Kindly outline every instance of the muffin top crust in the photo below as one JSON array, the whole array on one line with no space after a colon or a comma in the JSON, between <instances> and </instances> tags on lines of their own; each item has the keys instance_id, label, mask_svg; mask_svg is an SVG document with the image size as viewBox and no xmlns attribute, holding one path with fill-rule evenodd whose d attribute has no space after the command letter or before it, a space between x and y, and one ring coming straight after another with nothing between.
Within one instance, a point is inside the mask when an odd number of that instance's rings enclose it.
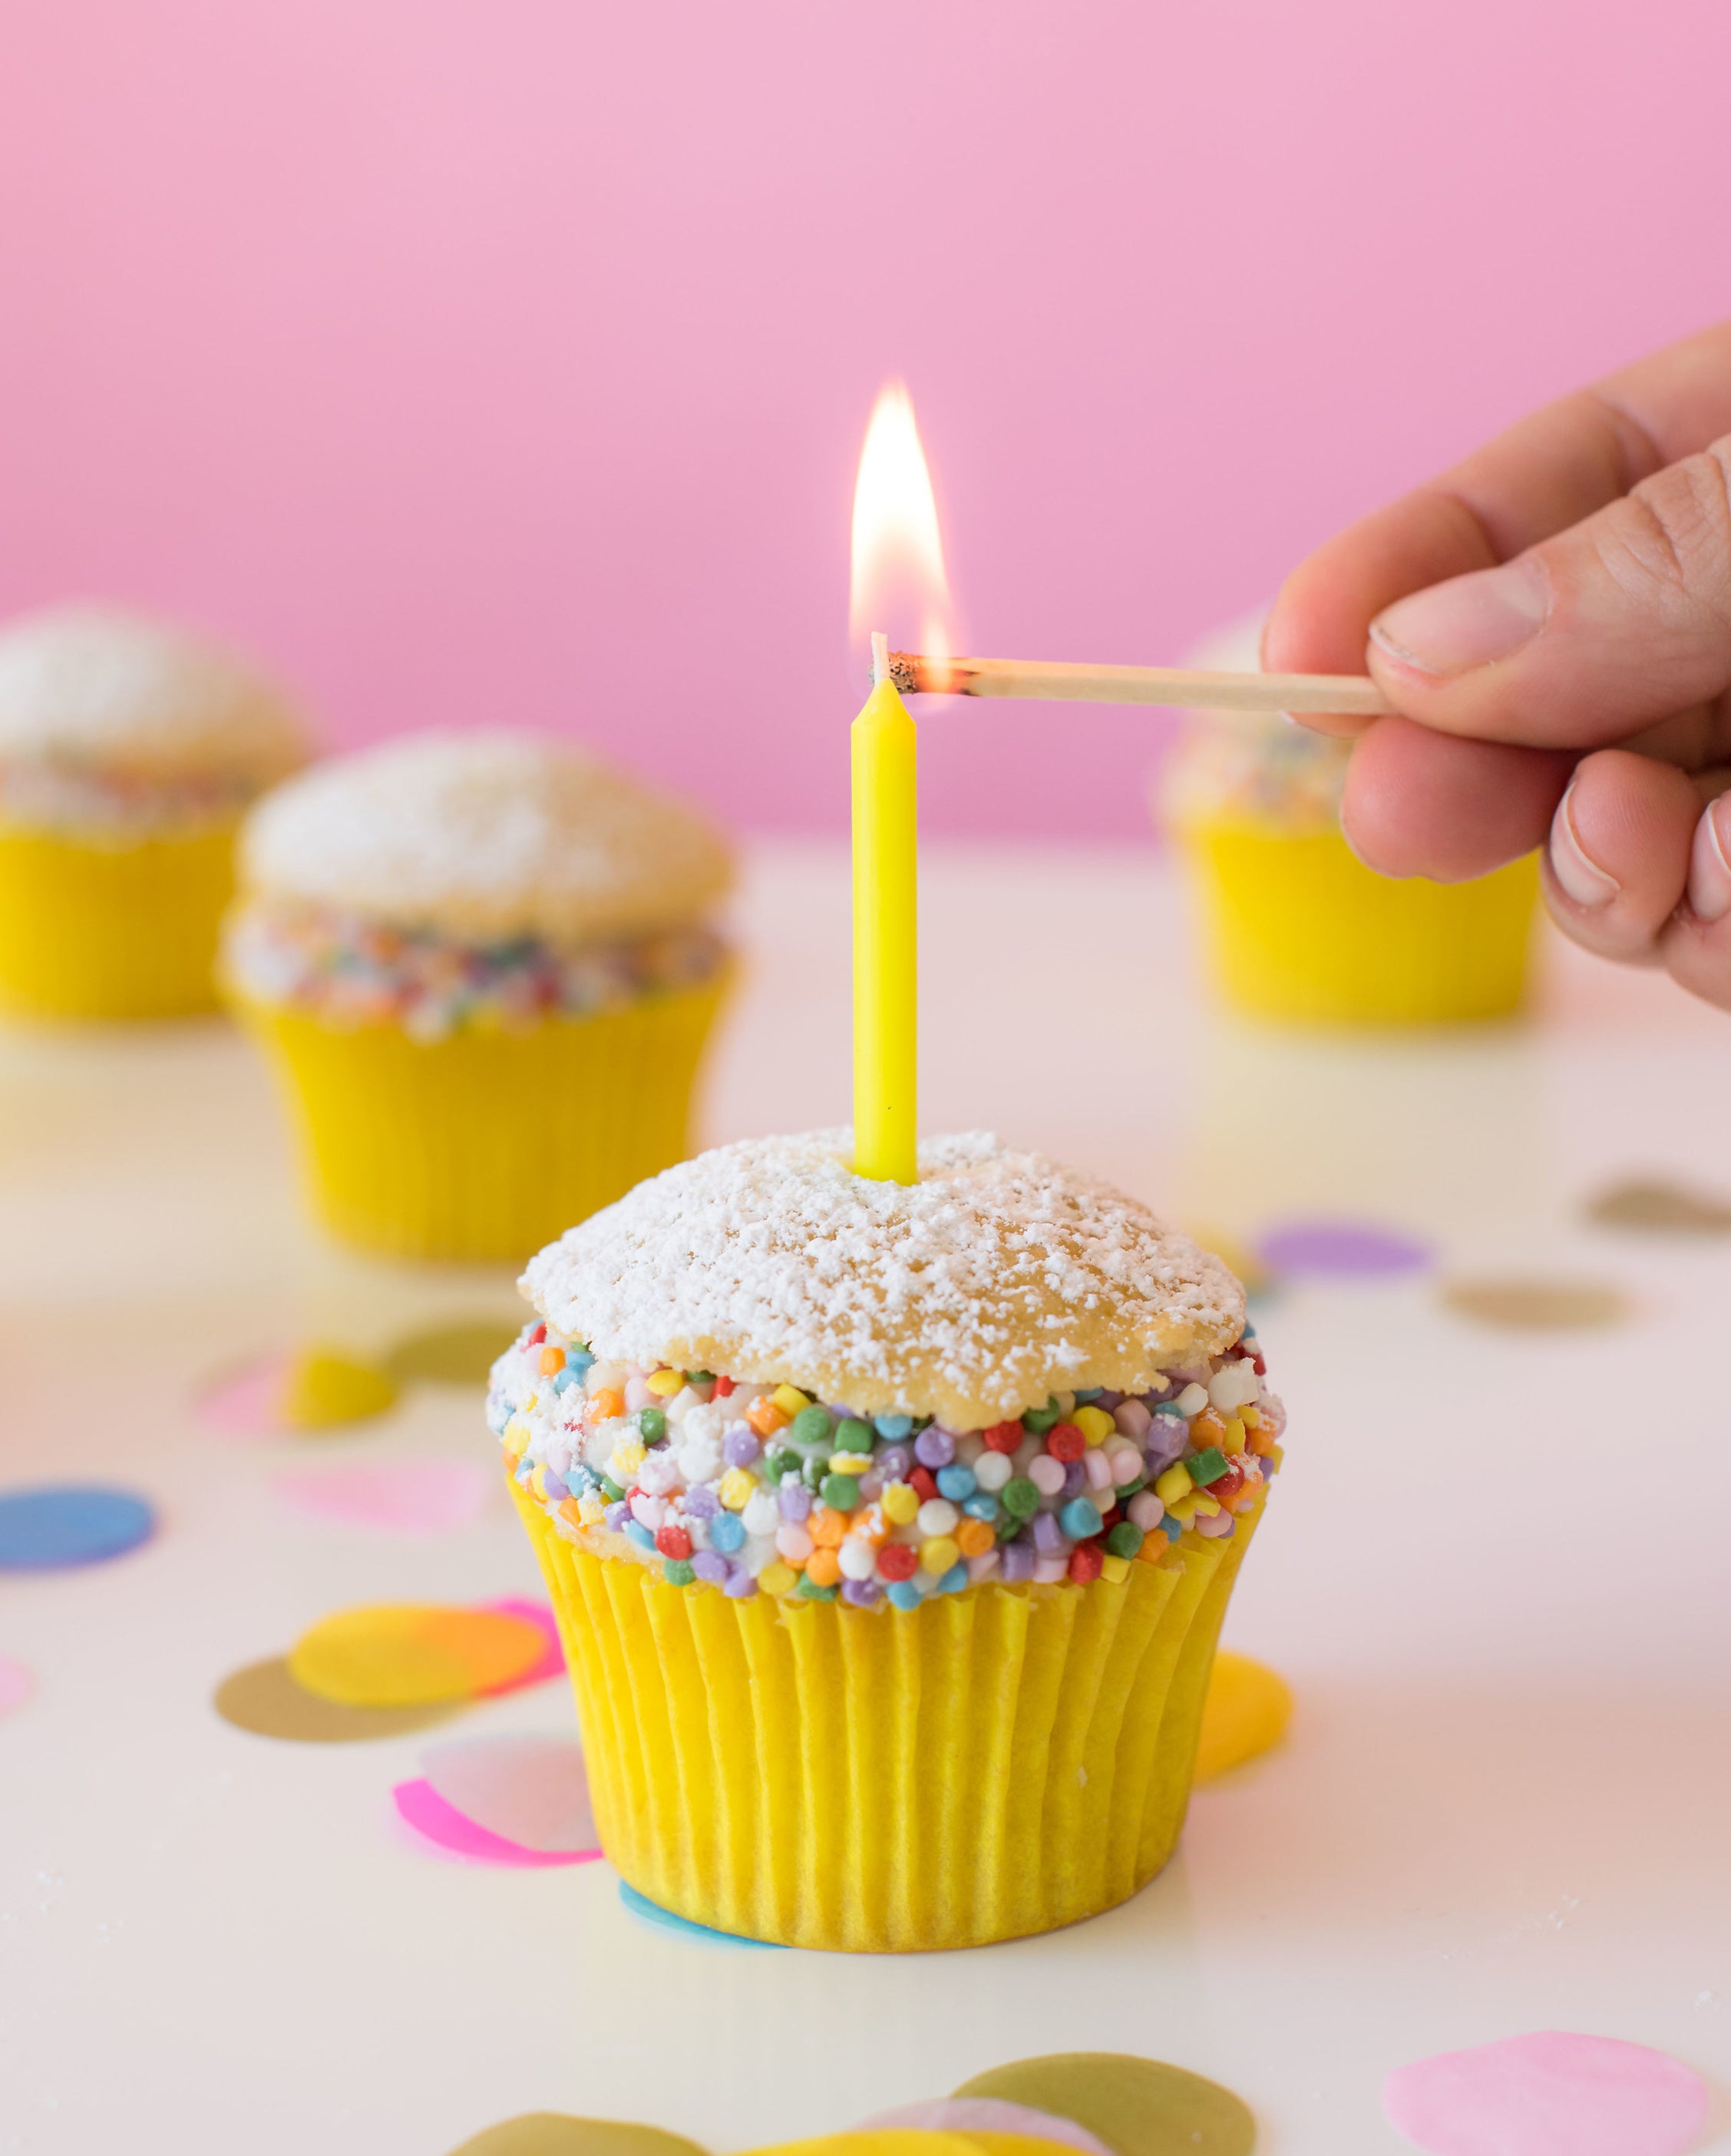
<instances>
[{"instance_id":1,"label":"muffin top crust","mask_svg":"<svg viewBox=\"0 0 1731 2156\"><path fill-rule=\"evenodd\" d=\"M71 606L23 618L0 629L0 765L54 767L170 785L186 780L220 779L243 795L258 792L305 762L308 744L302 724L282 692L239 660L212 642L141 615L94 606Z\"/></svg>"},{"instance_id":2,"label":"muffin top crust","mask_svg":"<svg viewBox=\"0 0 1731 2156\"><path fill-rule=\"evenodd\" d=\"M933 1416L957 1430L983 1427L1043 1404L1052 1393L1100 1387L1132 1394L1160 1382L1162 1372L1224 1353L1244 1331L1244 1293L1232 1273L1135 1200L1091 1178L979 1132L932 1138L919 1147L920 1181L912 1187L868 1181L852 1173L850 1132L834 1130L732 1144L668 1169L572 1229L531 1261L521 1285L542 1318L607 1359L710 1368L748 1381L786 1381L869 1414L898 1409Z\"/></svg>"},{"instance_id":3,"label":"muffin top crust","mask_svg":"<svg viewBox=\"0 0 1731 2156\"><path fill-rule=\"evenodd\" d=\"M725 895L734 877L731 852L723 836L699 814L566 742L513 732L411 735L316 767L277 790L249 819L242 839L242 876L254 899L335 910L408 929L430 927L477 944L527 937L556 947L663 933L699 919Z\"/></svg>"}]
</instances>

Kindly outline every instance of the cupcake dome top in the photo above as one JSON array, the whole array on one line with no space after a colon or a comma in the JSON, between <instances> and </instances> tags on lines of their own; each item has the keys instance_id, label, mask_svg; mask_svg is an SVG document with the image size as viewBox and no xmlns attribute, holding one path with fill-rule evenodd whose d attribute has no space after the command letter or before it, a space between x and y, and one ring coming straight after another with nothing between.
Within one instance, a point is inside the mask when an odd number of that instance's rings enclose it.
<instances>
[{"instance_id":1,"label":"cupcake dome top","mask_svg":"<svg viewBox=\"0 0 1731 2156\"><path fill-rule=\"evenodd\" d=\"M1137 1393L1232 1346L1244 1328L1244 1292L1230 1271L1134 1200L1093 1179L981 1132L931 1139L919 1147L920 1181L910 1187L865 1180L851 1172L851 1133L831 1131L731 1144L667 1170L574 1229L531 1261L521 1285L542 1317L604 1358L716 1370L747 1382L785 1380L868 1415L906 1409L960 1430L985 1427L1045 1402L1052 1392L1098 1387Z\"/></svg>"},{"instance_id":2,"label":"cupcake dome top","mask_svg":"<svg viewBox=\"0 0 1731 2156\"><path fill-rule=\"evenodd\" d=\"M169 780L216 775L263 788L305 761L307 742L298 717L276 688L219 646L146 616L91 606L74 606L23 618L0 629L0 761L118 768L141 778Z\"/></svg>"},{"instance_id":3,"label":"cupcake dome top","mask_svg":"<svg viewBox=\"0 0 1731 2156\"><path fill-rule=\"evenodd\" d=\"M322 905L407 927L431 926L477 942L534 936L557 944L648 936L690 923L723 896L732 880L731 853L721 834L696 814L568 742L516 732L413 735L313 767L274 793L254 812L243 834L243 878L263 896Z\"/></svg>"}]
</instances>

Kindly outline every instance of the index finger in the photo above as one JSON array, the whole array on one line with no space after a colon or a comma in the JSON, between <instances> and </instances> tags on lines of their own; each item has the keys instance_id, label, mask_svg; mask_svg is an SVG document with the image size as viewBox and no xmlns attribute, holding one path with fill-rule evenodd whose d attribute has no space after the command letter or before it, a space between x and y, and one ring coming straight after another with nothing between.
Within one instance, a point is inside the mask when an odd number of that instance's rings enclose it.
<instances>
[{"instance_id":1,"label":"index finger","mask_svg":"<svg viewBox=\"0 0 1731 2156\"><path fill-rule=\"evenodd\" d=\"M1460 574L1490 567L1595 512L1666 465L1695 453L1731 429L1731 322L1684 341L1534 413L1437 479L1350 526L1308 557L1283 583L1263 634L1263 664L1271 671L1363 672L1370 622L1400 598ZM1371 721L1306 719L1326 731L1356 734Z\"/></svg>"}]
</instances>

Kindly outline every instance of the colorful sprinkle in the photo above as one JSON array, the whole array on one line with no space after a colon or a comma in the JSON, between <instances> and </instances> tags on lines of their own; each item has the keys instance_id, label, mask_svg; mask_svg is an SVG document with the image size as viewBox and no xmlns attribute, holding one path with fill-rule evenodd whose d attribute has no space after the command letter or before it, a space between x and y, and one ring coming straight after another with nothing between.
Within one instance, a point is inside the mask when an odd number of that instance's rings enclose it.
<instances>
[{"instance_id":1,"label":"colorful sprinkle","mask_svg":"<svg viewBox=\"0 0 1731 2156\"><path fill-rule=\"evenodd\" d=\"M520 1487L547 1507L562 1537L659 1567L669 1584L900 1609L992 1579L1011 1586L1124 1582L1134 1561L1159 1562L1181 1534L1225 1537L1262 1498L1278 1460L1283 1410L1263 1385L1262 1353L1251 1331L1227 1353L1170 1373L1142 1395L1061 1393L1015 1420L966 1431L906 1413L864 1419L788 1383L757 1383L677 1366L608 1363L541 1322L530 1327L494 1368L487 1412ZM545 1375L581 1361L584 1380L561 1391Z\"/></svg>"}]
</instances>

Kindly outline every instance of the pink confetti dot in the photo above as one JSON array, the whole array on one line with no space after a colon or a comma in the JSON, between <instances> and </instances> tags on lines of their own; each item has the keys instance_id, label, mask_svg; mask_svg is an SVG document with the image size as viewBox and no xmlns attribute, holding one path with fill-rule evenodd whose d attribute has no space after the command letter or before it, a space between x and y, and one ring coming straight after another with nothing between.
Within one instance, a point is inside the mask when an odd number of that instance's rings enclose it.
<instances>
[{"instance_id":1,"label":"pink confetti dot","mask_svg":"<svg viewBox=\"0 0 1731 2156\"><path fill-rule=\"evenodd\" d=\"M332 1522L388 1533L427 1536L454 1531L475 1518L485 1502L494 1480L478 1463L424 1459L367 1463L284 1472L273 1478L275 1491L295 1508Z\"/></svg>"},{"instance_id":2,"label":"pink confetti dot","mask_svg":"<svg viewBox=\"0 0 1731 2156\"><path fill-rule=\"evenodd\" d=\"M1708 2113L1708 2092L1701 2078L1682 2062L1658 2051L1617 2039L1547 2031L1438 2056L1396 2070L1384 2083L1385 2114L1396 2130L1431 2156L1682 2156L1701 2132Z\"/></svg>"},{"instance_id":3,"label":"pink confetti dot","mask_svg":"<svg viewBox=\"0 0 1731 2156\"><path fill-rule=\"evenodd\" d=\"M32 1673L23 1664L0 1656L0 1716L13 1711L27 1701L35 1688Z\"/></svg>"}]
</instances>

